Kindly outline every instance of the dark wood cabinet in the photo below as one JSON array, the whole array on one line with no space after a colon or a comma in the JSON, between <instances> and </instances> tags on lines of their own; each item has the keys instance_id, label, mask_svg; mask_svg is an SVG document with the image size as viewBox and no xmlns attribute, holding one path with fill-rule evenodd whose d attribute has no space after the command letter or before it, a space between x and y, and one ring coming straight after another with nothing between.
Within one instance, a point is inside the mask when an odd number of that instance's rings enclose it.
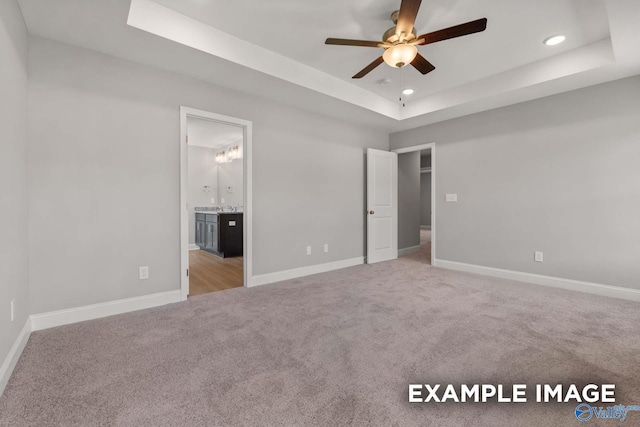
<instances>
[{"instance_id":1,"label":"dark wood cabinet","mask_svg":"<svg viewBox=\"0 0 640 427\"><path fill-rule=\"evenodd\" d=\"M195 228L195 243L201 249L221 257L243 256L243 213L229 213L203 212L201 213L196 213Z\"/></svg>"},{"instance_id":2,"label":"dark wood cabinet","mask_svg":"<svg viewBox=\"0 0 640 427\"><path fill-rule=\"evenodd\" d=\"M223 255L223 257L239 256L243 256L243 213L224 213L219 215L219 250Z\"/></svg>"}]
</instances>

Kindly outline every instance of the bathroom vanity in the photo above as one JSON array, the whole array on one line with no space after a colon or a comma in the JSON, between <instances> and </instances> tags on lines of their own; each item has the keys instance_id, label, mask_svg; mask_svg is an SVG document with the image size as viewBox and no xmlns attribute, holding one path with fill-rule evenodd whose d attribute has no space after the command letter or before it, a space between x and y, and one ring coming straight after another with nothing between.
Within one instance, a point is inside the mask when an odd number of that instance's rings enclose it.
<instances>
[{"instance_id":1,"label":"bathroom vanity","mask_svg":"<svg viewBox=\"0 0 640 427\"><path fill-rule=\"evenodd\" d=\"M243 212L237 212L195 211L195 244L201 249L221 257L243 256Z\"/></svg>"}]
</instances>

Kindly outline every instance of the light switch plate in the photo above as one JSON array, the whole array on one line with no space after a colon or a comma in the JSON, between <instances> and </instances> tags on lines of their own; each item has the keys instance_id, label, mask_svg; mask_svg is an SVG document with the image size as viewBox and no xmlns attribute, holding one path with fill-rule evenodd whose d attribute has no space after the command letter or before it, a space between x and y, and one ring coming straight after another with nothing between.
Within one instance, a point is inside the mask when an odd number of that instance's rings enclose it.
<instances>
[{"instance_id":1,"label":"light switch plate","mask_svg":"<svg viewBox=\"0 0 640 427\"><path fill-rule=\"evenodd\" d=\"M534 261L542 263L543 261L543 252L537 251L535 251L534 254Z\"/></svg>"},{"instance_id":2,"label":"light switch plate","mask_svg":"<svg viewBox=\"0 0 640 427\"><path fill-rule=\"evenodd\" d=\"M211 204L215 204L215 198L211 198L210 201Z\"/></svg>"},{"instance_id":3,"label":"light switch plate","mask_svg":"<svg viewBox=\"0 0 640 427\"><path fill-rule=\"evenodd\" d=\"M327 253L329 252L329 246L328 244L324 244L324 252Z\"/></svg>"},{"instance_id":4,"label":"light switch plate","mask_svg":"<svg viewBox=\"0 0 640 427\"><path fill-rule=\"evenodd\" d=\"M221 198L221 203L224 204L225 203L225 199L223 198Z\"/></svg>"},{"instance_id":5,"label":"light switch plate","mask_svg":"<svg viewBox=\"0 0 640 427\"><path fill-rule=\"evenodd\" d=\"M311 255L312 251L311 253L311 246L307 246L307 251L306 249L307 255Z\"/></svg>"},{"instance_id":6,"label":"light switch plate","mask_svg":"<svg viewBox=\"0 0 640 427\"><path fill-rule=\"evenodd\" d=\"M139 267L139 279L141 280L145 280L149 278L149 267L147 266L143 266Z\"/></svg>"},{"instance_id":7,"label":"light switch plate","mask_svg":"<svg viewBox=\"0 0 640 427\"><path fill-rule=\"evenodd\" d=\"M448 202L456 202L458 201L458 197L457 194L453 193L454 194L446 194L445 201Z\"/></svg>"}]
</instances>

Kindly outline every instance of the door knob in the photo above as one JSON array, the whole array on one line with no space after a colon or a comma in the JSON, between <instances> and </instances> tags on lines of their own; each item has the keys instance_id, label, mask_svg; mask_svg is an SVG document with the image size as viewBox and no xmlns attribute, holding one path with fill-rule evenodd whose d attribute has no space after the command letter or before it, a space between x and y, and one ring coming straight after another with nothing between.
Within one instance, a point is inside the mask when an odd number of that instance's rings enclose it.
<instances>
[{"instance_id":1,"label":"door knob","mask_svg":"<svg viewBox=\"0 0 640 427\"><path fill-rule=\"evenodd\" d=\"M373 215L375 212L372 210L370 210L369 213L371 215Z\"/></svg>"}]
</instances>

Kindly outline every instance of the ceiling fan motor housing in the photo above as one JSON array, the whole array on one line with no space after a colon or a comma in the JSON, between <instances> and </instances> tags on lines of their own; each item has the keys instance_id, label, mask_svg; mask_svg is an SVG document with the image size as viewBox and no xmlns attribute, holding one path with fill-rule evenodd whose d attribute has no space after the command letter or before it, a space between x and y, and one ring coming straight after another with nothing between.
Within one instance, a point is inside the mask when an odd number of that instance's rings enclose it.
<instances>
[{"instance_id":1,"label":"ceiling fan motor housing","mask_svg":"<svg viewBox=\"0 0 640 427\"><path fill-rule=\"evenodd\" d=\"M382 38L383 42L392 43L398 42L400 38L396 34L396 27L391 27L384 33ZM410 34L404 36L404 41L411 41L417 38L417 34L414 28Z\"/></svg>"}]
</instances>

